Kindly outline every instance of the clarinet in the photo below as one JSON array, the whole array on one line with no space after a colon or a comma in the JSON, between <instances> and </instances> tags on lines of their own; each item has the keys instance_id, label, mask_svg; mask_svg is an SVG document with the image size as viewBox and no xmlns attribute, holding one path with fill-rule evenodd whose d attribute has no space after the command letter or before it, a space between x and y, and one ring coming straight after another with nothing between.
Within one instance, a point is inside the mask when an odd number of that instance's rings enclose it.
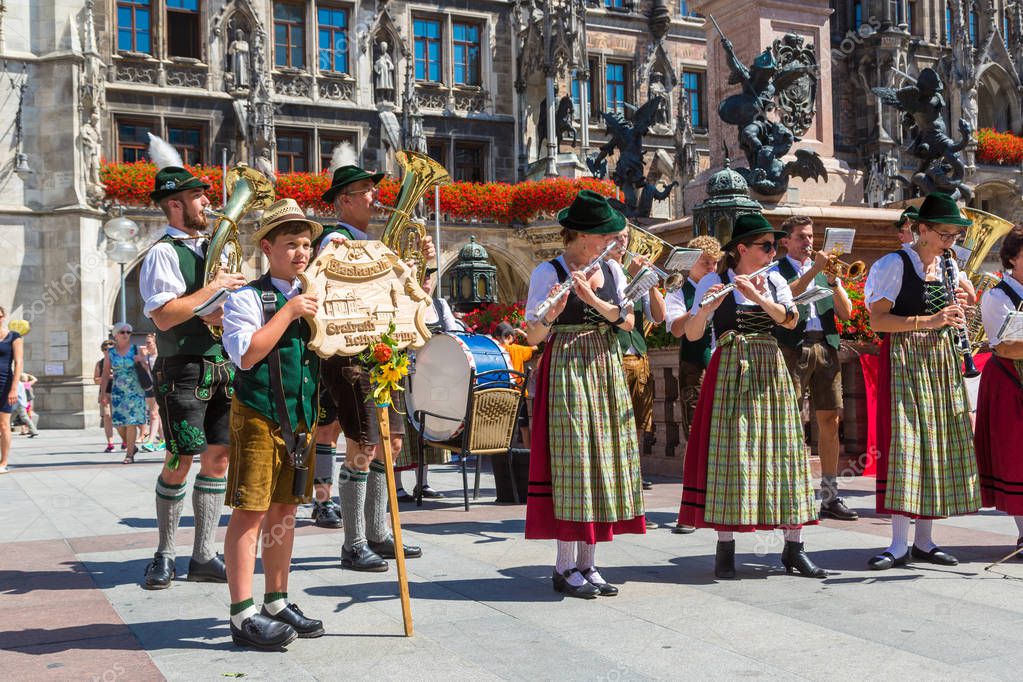
<instances>
[{"instance_id":1,"label":"clarinet","mask_svg":"<svg viewBox=\"0 0 1023 682\"><path fill-rule=\"evenodd\" d=\"M968 329L965 323L954 328L955 335L954 342L963 359L963 375L968 378L978 376L980 372L974 363ZM943 268L943 279L950 305L956 303L956 281L952 249L947 249L942 256Z\"/></svg>"}]
</instances>

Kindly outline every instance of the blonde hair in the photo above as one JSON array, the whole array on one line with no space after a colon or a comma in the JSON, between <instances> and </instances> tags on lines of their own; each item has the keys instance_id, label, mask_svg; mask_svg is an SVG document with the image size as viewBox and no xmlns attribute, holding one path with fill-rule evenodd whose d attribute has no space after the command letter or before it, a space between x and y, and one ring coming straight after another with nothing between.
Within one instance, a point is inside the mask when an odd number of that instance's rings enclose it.
<instances>
[{"instance_id":1,"label":"blonde hair","mask_svg":"<svg viewBox=\"0 0 1023 682\"><path fill-rule=\"evenodd\" d=\"M699 235L690 240L687 244L687 248L701 249L705 255L711 255L716 261L720 259L723 253L721 243L714 237L707 235Z\"/></svg>"}]
</instances>

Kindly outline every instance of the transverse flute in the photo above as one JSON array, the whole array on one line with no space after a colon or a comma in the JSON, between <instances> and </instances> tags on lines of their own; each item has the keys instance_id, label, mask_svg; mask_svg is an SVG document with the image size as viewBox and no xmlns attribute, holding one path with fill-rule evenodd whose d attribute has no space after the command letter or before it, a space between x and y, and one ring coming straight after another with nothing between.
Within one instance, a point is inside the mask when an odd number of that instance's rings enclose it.
<instances>
[{"instance_id":1,"label":"transverse flute","mask_svg":"<svg viewBox=\"0 0 1023 682\"><path fill-rule=\"evenodd\" d=\"M570 273L568 278L560 284L556 291L538 306L536 312L536 316L538 320L545 320L546 313L550 310L552 306L569 293L573 285L573 281ZM613 250L619 246L617 241L613 241L607 245L602 253L593 260L582 270L582 274L587 275L595 270L599 265Z\"/></svg>"}]
</instances>

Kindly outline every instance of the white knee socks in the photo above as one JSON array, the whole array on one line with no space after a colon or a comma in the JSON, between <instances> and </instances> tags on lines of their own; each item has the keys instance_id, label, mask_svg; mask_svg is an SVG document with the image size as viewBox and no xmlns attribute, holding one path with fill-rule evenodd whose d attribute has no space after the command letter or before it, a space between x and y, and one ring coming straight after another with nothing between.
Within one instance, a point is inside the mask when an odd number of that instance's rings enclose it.
<instances>
[{"instance_id":1,"label":"white knee socks","mask_svg":"<svg viewBox=\"0 0 1023 682\"><path fill-rule=\"evenodd\" d=\"M936 546L932 539L932 534L933 520L929 519L917 519L915 523L914 545L919 549L925 552L931 552Z\"/></svg>"},{"instance_id":2,"label":"white knee socks","mask_svg":"<svg viewBox=\"0 0 1023 682\"><path fill-rule=\"evenodd\" d=\"M905 555L908 549L908 538L910 523L909 517L898 515L892 515L891 519L892 533L892 540L890 545L887 550L894 558L899 558Z\"/></svg>"},{"instance_id":3,"label":"white knee socks","mask_svg":"<svg viewBox=\"0 0 1023 682\"><path fill-rule=\"evenodd\" d=\"M563 575L566 572L576 567L576 543L571 541L559 541L557 543L557 555L555 568L558 573ZM577 572L571 572L566 580L571 585L575 587L582 586L587 581Z\"/></svg>"}]
</instances>

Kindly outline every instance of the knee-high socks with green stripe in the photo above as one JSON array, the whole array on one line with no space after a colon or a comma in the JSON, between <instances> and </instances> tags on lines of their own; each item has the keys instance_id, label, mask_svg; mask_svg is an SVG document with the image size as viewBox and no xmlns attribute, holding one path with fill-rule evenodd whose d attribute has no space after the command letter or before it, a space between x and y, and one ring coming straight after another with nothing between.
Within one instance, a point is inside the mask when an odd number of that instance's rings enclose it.
<instances>
[{"instance_id":1,"label":"knee-high socks with green stripe","mask_svg":"<svg viewBox=\"0 0 1023 682\"><path fill-rule=\"evenodd\" d=\"M344 547L349 550L368 541L376 543L390 539L390 531L387 521L387 507L388 501L385 468L381 462L373 461L368 472L357 471L349 468L347 464L341 466L339 476L339 489L341 500L342 519L345 536Z\"/></svg>"},{"instance_id":2,"label":"knee-high socks with green stripe","mask_svg":"<svg viewBox=\"0 0 1023 682\"><path fill-rule=\"evenodd\" d=\"M215 534L220 520L226 488L226 478L220 478L198 475L195 480L192 499L195 524L195 533L192 556L197 562L205 563L215 557ZM156 486L156 504L159 538L157 553L173 559L176 555L176 534L180 521L181 513L184 506L185 484L168 484L159 477Z\"/></svg>"}]
</instances>

